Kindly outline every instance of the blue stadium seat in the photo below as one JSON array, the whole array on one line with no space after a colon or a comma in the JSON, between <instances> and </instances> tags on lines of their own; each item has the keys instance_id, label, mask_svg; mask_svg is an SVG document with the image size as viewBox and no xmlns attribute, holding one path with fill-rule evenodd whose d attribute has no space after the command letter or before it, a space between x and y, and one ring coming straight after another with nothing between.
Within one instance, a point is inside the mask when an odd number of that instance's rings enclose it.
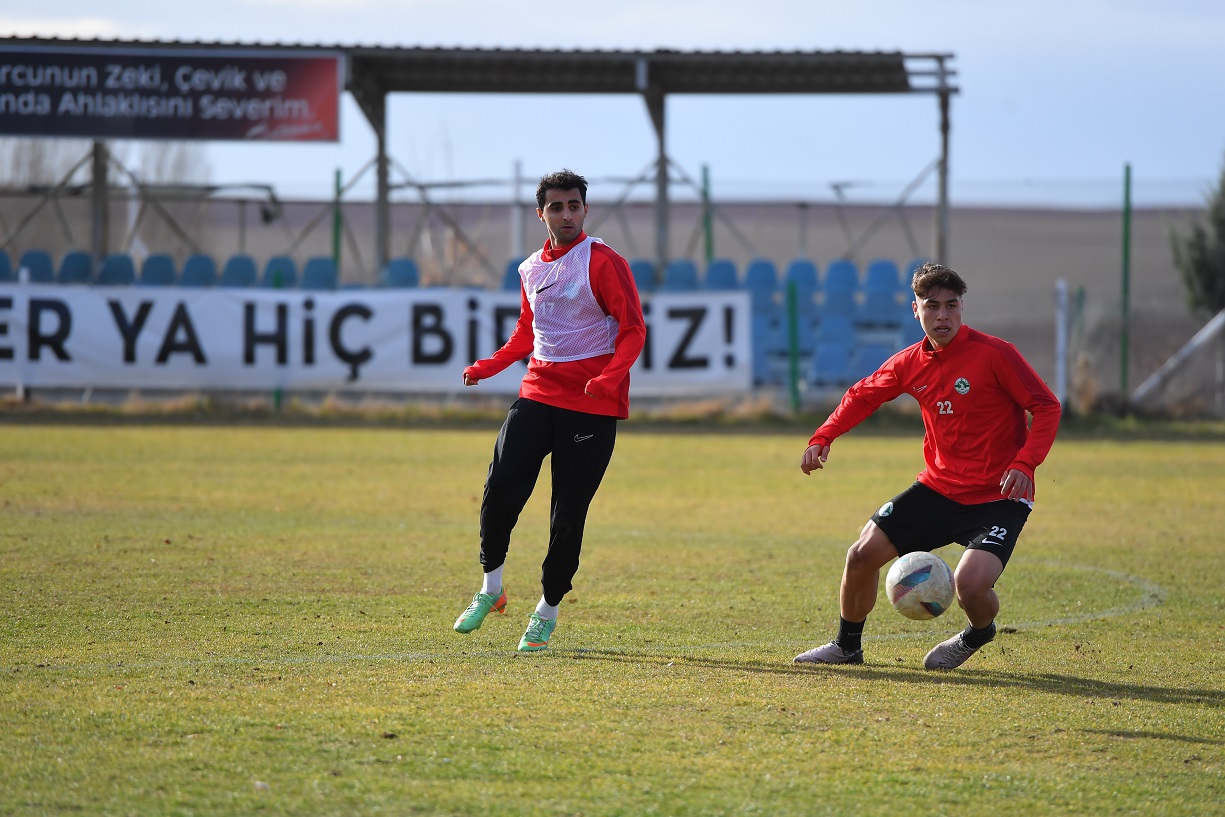
<instances>
[{"instance_id":1,"label":"blue stadium seat","mask_svg":"<svg viewBox=\"0 0 1225 817\"><path fill-rule=\"evenodd\" d=\"M889 345L876 343L865 343L856 347L853 354L851 364L851 374L854 380L858 381L874 373L896 350Z\"/></svg>"},{"instance_id":2,"label":"blue stadium seat","mask_svg":"<svg viewBox=\"0 0 1225 817\"><path fill-rule=\"evenodd\" d=\"M779 333L776 320L762 313L755 313L750 317L752 366L753 382L758 385L771 384L777 382L776 371L770 366L771 357L777 350L777 340Z\"/></svg>"},{"instance_id":3,"label":"blue stadium seat","mask_svg":"<svg viewBox=\"0 0 1225 817\"><path fill-rule=\"evenodd\" d=\"M218 282L218 286L242 288L251 287L256 284L258 275L255 261L248 255L236 255L228 258L223 266Z\"/></svg>"},{"instance_id":4,"label":"blue stadium seat","mask_svg":"<svg viewBox=\"0 0 1225 817\"><path fill-rule=\"evenodd\" d=\"M924 340L925 336L922 326L912 313L902 324L901 341L904 347L909 346Z\"/></svg>"},{"instance_id":5,"label":"blue stadium seat","mask_svg":"<svg viewBox=\"0 0 1225 817\"><path fill-rule=\"evenodd\" d=\"M833 341L838 341L853 345L856 339L856 330L852 314L832 313L824 316L818 325L816 339L818 344Z\"/></svg>"},{"instance_id":6,"label":"blue stadium seat","mask_svg":"<svg viewBox=\"0 0 1225 817\"><path fill-rule=\"evenodd\" d=\"M893 294L903 290L897 265L893 261L886 259L878 259L869 263L865 273L862 289L865 293L881 291Z\"/></svg>"},{"instance_id":7,"label":"blue stadium seat","mask_svg":"<svg viewBox=\"0 0 1225 817\"><path fill-rule=\"evenodd\" d=\"M517 291L521 289L522 285L522 280L518 270L522 259L511 259L505 266L502 284L503 291Z\"/></svg>"},{"instance_id":8,"label":"blue stadium seat","mask_svg":"<svg viewBox=\"0 0 1225 817\"><path fill-rule=\"evenodd\" d=\"M31 283L53 283L55 279L53 264L50 254L46 251L38 249L32 249L24 252L20 257L17 267L18 279L24 278Z\"/></svg>"},{"instance_id":9,"label":"blue stadium seat","mask_svg":"<svg viewBox=\"0 0 1225 817\"><path fill-rule=\"evenodd\" d=\"M858 313L858 305L855 291L843 289L830 289L826 288L822 294L819 310L820 319L824 322L830 315L842 315L852 320Z\"/></svg>"},{"instance_id":10,"label":"blue stadium seat","mask_svg":"<svg viewBox=\"0 0 1225 817\"><path fill-rule=\"evenodd\" d=\"M316 291L336 290L338 283L338 272L332 257L318 256L308 259L303 268L302 281L302 289Z\"/></svg>"},{"instance_id":11,"label":"blue stadium seat","mask_svg":"<svg viewBox=\"0 0 1225 817\"><path fill-rule=\"evenodd\" d=\"M96 281L99 286L127 286L133 284L136 277L134 261L131 256L125 253L113 253L105 256L100 263Z\"/></svg>"},{"instance_id":12,"label":"blue stadium seat","mask_svg":"<svg viewBox=\"0 0 1225 817\"><path fill-rule=\"evenodd\" d=\"M414 288L419 286L419 273L417 265L413 259L407 257L391 258L381 272L379 282L380 286L400 288Z\"/></svg>"},{"instance_id":13,"label":"blue stadium seat","mask_svg":"<svg viewBox=\"0 0 1225 817\"><path fill-rule=\"evenodd\" d=\"M845 386L855 382L851 368L851 359L853 342L847 340L841 341L829 340L818 343L812 361L809 374L809 381L818 386Z\"/></svg>"},{"instance_id":14,"label":"blue stadium seat","mask_svg":"<svg viewBox=\"0 0 1225 817\"><path fill-rule=\"evenodd\" d=\"M297 288L298 282L297 267L296 263L290 256L271 256L265 264L263 272L258 285L263 288L280 289L292 289Z\"/></svg>"},{"instance_id":15,"label":"blue stadium seat","mask_svg":"<svg viewBox=\"0 0 1225 817\"><path fill-rule=\"evenodd\" d=\"M198 288L207 288L218 284L216 263L210 255L199 253L190 256L185 260L179 281L179 286ZM250 277L245 284L234 283L222 284L228 286L250 286L254 279L254 264L247 258L250 264L249 273ZM227 269L231 262L227 262Z\"/></svg>"},{"instance_id":16,"label":"blue stadium seat","mask_svg":"<svg viewBox=\"0 0 1225 817\"><path fill-rule=\"evenodd\" d=\"M901 302L897 291L872 290L864 292L864 300L856 315L856 324L862 327L885 328L900 328L904 319L910 313Z\"/></svg>"},{"instance_id":17,"label":"blue stadium seat","mask_svg":"<svg viewBox=\"0 0 1225 817\"><path fill-rule=\"evenodd\" d=\"M665 267L664 274L659 290L663 292L690 292L698 290L698 273L696 265L692 260L683 258L670 260Z\"/></svg>"},{"instance_id":18,"label":"blue stadium seat","mask_svg":"<svg viewBox=\"0 0 1225 817\"><path fill-rule=\"evenodd\" d=\"M777 313L778 303L779 277L774 263L767 259L759 258L751 261L746 268L745 277L745 288L750 294L752 312L773 315Z\"/></svg>"},{"instance_id":19,"label":"blue stadium seat","mask_svg":"<svg viewBox=\"0 0 1225 817\"><path fill-rule=\"evenodd\" d=\"M176 276L176 269L173 257L167 254L155 254L147 256L143 261L136 284L142 286L171 286L175 284Z\"/></svg>"},{"instance_id":20,"label":"blue stadium seat","mask_svg":"<svg viewBox=\"0 0 1225 817\"><path fill-rule=\"evenodd\" d=\"M646 259L633 259L629 265L637 287L640 293L648 293L656 291L657 285L655 264L651 261Z\"/></svg>"},{"instance_id":21,"label":"blue stadium seat","mask_svg":"<svg viewBox=\"0 0 1225 817\"><path fill-rule=\"evenodd\" d=\"M705 289L715 291L739 290L739 282L736 268L734 262L728 259L713 259L708 266L702 283Z\"/></svg>"},{"instance_id":22,"label":"blue stadium seat","mask_svg":"<svg viewBox=\"0 0 1225 817\"><path fill-rule=\"evenodd\" d=\"M811 354L814 339L814 328L819 319L816 300L818 288L818 272L815 264L807 258L797 258L789 262L783 277L783 297L787 298L790 291L794 288L797 310L799 346L802 354Z\"/></svg>"},{"instance_id":23,"label":"blue stadium seat","mask_svg":"<svg viewBox=\"0 0 1225 817\"><path fill-rule=\"evenodd\" d=\"M11 282L17 279L12 267L12 263L7 251L0 250L0 282Z\"/></svg>"},{"instance_id":24,"label":"blue stadium seat","mask_svg":"<svg viewBox=\"0 0 1225 817\"><path fill-rule=\"evenodd\" d=\"M60 284L89 284L93 278L93 259L90 253L80 250L73 250L65 253L61 259L57 279Z\"/></svg>"},{"instance_id":25,"label":"blue stadium seat","mask_svg":"<svg viewBox=\"0 0 1225 817\"><path fill-rule=\"evenodd\" d=\"M854 262L848 259L837 259L828 265L823 288L825 292L841 292L845 291L856 292L859 288L859 279L858 270Z\"/></svg>"}]
</instances>

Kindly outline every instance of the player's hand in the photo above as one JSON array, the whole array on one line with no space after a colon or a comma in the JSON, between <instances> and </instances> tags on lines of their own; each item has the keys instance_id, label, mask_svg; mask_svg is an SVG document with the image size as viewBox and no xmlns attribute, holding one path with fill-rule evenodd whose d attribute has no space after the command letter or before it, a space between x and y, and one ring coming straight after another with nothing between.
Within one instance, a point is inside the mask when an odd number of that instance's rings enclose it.
<instances>
[{"instance_id":1,"label":"player's hand","mask_svg":"<svg viewBox=\"0 0 1225 817\"><path fill-rule=\"evenodd\" d=\"M822 469L829 456L831 446L814 444L806 449L801 461L801 469L805 475L809 475L812 471Z\"/></svg>"},{"instance_id":2,"label":"player's hand","mask_svg":"<svg viewBox=\"0 0 1225 817\"><path fill-rule=\"evenodd\" d=\"M1006 498L1012 500L1021 500L1034 501L1034 483L1025 473L1017 469L1009 469L1000 480L1001 494Z\"/></svg>"},{"instance_id":3,"label":"player's hand","mask_svg":"<svg viewBox=\"0 0 1225 817\"><path fill-rule=\"evenodd\" d=\"M463 375L464 386L474 386L479 383L479 379L473 377L466 372Z\"/></svg>"}]
</instances>

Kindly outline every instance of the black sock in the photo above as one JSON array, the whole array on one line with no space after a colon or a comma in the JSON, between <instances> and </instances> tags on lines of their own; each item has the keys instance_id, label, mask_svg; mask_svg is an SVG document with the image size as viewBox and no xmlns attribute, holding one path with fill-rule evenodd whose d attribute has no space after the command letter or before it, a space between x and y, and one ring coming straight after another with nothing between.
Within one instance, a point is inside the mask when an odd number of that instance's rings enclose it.
<instances>
[{"instance_id":1,"label":"black sock","mask_svg":"<svg viewBox=\"0 0 1225 817\"><path fill-rule=\"evenodd\" d=\"M866 621L852 622L840 617L839 630L835 641L846 653L860 652L862 635Z\"/></svg>"},{"instance_id":2,"label":"black sock","mask_svg":"<svg viewBox=\"0 0 1225 817\"><path fill-rule=\"evenodd\" d=\"M975 629L972 625L968 625L962 633L962 639L969 646L975 648L979 648L993 640L996 633L996 628L993 621L987 627L979 629Z\"/></svg>"}]
</instances>

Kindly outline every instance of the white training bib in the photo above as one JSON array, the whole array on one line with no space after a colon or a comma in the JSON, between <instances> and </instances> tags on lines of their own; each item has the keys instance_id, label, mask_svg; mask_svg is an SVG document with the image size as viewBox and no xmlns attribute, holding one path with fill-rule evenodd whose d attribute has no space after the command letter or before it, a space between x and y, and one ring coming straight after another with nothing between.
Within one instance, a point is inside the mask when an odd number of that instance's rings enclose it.
<instances>
[{"instance_id":1,"label":"white training bib","mask_svg":"<svg viewBox=\"0 0 1225 817\"><path fill-rule=\"evenodd\" d=\"M542 361L559 362L578 360L613 353L620 324L613 317L606 315L593 294L590 283L591 246L595 242L603 243L598 238L588 237L556 261L547 262L542 259L543 250L537 251L520 265L519 274L533 312L534 347L533 356Z\"/></svg>"}]
</instances>

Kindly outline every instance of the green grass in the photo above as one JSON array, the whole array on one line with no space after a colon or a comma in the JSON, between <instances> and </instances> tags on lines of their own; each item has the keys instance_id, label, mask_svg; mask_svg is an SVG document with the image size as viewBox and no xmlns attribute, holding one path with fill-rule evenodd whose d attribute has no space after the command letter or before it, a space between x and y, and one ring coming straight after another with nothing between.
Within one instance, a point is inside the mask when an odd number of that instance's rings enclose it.
<instances>
[{"instance_id":1,"label":"green grass","mask_svg":"<svg viewBox=\"0 0 1225 817\"><path fill-rule=\"evenodd\" d=\"M547 470L516 531L506 572L511 611L466 638L450 628L479 582L477 509L494 430L59 425L0 426L0 814L585 815L1220 814L1225 800L1225 547L1225 443L1215 440L1152 442L1061 438L1039 475L1037 507L1000 584L1002 634L960 671L937 675L920 669L924 652L964 623L958 611L932 622L910 622L880 604L868 624L865 667L796 667L790 658L833 634L842 555L871 511L912 480L920 458L918 437L851 435L837 443L827 471L805 478L797 469L807 432L672 434L625 425L612 466L589 519L583 563L548 653L519 657L513 650L535 602L547 528Z\"/></svg>"}]
</instances>

